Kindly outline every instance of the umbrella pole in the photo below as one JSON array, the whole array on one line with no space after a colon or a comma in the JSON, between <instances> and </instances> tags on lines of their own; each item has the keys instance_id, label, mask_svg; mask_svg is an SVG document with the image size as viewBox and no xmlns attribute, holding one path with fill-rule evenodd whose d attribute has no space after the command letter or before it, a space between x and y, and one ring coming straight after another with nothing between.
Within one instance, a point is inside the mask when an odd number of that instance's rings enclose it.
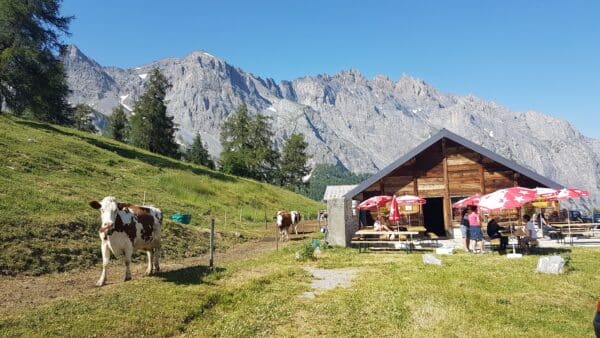
<instances>
[{"instance_id":1,"label":"umbrella pole","mask_svg":"<svg viewBox=\"0 0 600 338\"><path fill-rule=\"evenodd\" d=\"M573 239L571 234L570 219L569 210L567 210L567 215L568 225L569 235L571 246L573 245Z\"/></svg>"},{"instance_id":2,"label":"umbrella pole","mask_svg":"<svg viewBox=\"0 0 600 338\"><path fill-rule=\"evenodd\" d=\"M513 255L516 254L515 247L515 245L514 240L512 245L513 247ZM513 230L514 226L512 226L510 227L511 233L511 237L514 237L513 233ZM514 239L516 238L512 238Z\"/></svg>"}]
</instances>

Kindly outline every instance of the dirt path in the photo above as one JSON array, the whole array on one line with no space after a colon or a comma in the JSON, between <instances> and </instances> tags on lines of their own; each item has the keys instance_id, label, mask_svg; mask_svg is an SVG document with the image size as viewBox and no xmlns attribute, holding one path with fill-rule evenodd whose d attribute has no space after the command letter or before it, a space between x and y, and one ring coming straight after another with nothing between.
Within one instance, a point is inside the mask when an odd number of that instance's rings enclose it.
<instances>
[{"instance_id":1,"label":"dirt path","mask_svg":"<svg viewBox=\"0 0 600 338\"><path fill-rule=\"evenodd\" d=\"M117 259L113 257L108 268L108 284L101 288L94 287L102 269L98 267L82 271L74 271L63 273L56 273L36 277L26 276L11 277L7 276L0 276L0 316L5 313L36 307L59 299L68 298L79 295L94 294L100 294L109 291L123 283L124 266L121 259ZM277 249L273 237L256 241L248 242L237 245L224 252L215 251L215 264L247 259ZM171 271L195 265L208 265L209 257L208 254L201 256L177 260L161 262L161 271ZM146 267L145 261L132 265L133 280L142 278ZM288 243L279 243L280 248ZM302 235L292 236L301 239Z\"/></svg>"}]
</instances>

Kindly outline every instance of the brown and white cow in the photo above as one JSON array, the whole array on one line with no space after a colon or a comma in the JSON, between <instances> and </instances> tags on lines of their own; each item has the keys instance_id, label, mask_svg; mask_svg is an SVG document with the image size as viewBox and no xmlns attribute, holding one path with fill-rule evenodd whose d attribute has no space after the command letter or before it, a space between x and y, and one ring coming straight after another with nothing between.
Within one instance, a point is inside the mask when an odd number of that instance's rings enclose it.
<instances>
[{"instance_id":1,"label":"brown and white cow","mask_svg":"<svg viewBox=\"0 0 600 338\"><path fill-rule=\"evenodd\" d=\"M294 210L290 212L291 216L291 221L296 235L298 234L297 227L298 229L298 224L299 224L301 220L301 216L300 212Z\"/></svg>"},{"instance_id":2,"label":"brown and white cow","mask_svg":"<svg viewBox=\"0 0 600 338\"><path fill-rule=\"evenodd\" d=\"M284 211L278 211L277 214L277 224L281 241L289 240L289 229L292 223L291 213Z\"/></svg>"},{"instance_id":3,"label":"brown and white cow","mask_svg":"<svg viewBox=\"0 0 600 338\"><path fill-rule=\"evenodd\" d=\"M147 252L148 262L146 274L150 275L154 271L160 271L159 260L161 247L160 240L162 221L162 214L161 210L152 206L141 206L118 202L115 197L108 196L104 198L101 202L93 201L89 203L92 208L100 210L102 224L99 230L103 263L102 273L96 285L101 286L105 284L107 279L106 268L109 261L111 252L117 257L123 254L126 268L124 280L127 281L131 279L131 273L130 266L133 250L142 250Z\"/></svg>"}]
</instances>

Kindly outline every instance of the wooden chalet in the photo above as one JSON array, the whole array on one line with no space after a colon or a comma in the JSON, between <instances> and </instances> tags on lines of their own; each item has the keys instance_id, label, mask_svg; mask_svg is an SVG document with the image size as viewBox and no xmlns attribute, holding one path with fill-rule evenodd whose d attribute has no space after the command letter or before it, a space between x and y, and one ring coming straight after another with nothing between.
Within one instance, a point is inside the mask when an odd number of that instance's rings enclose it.
<instances>
[{"instance_id":1,"label":"wooden chalet","mask_svg":"<svg viewBox=\"0 0 600 338\"><path fill-rule=\"evenodd\" d=\"M347 200L361 201L376 195L416 195L426 199L427 203L422 206L423 225L430 231L442 236L452 236L453 220L451 204L463 198L476 194L484 194L512 186L562 188L561 185L443 128L442 130L400 158L358 185L343 196Z\"/></svg>"}]
</instances>

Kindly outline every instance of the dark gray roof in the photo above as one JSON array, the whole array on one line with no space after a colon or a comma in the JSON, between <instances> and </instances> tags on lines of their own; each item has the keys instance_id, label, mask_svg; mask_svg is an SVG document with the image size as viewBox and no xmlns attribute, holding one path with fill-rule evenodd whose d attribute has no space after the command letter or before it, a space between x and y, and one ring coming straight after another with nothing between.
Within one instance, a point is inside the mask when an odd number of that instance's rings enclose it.
<instances>
[{"instance_id":1,"label":"dark gray roof","mask_svg":"<svg viewBox=\"0 0 600 338\"><path fill-rule=\"evenodd\" d=\"M425 150L432 145L444 138L446 138L464 146L501 164L546 186L553 189L563 188L564 186L538 174L537 173L499 155L458 135L451 132L445 129L441 129L440 131L404 155L361 183L343 196L347 198L352 198L359 194L367 188Z\"/></svg>"}]
</instances>

